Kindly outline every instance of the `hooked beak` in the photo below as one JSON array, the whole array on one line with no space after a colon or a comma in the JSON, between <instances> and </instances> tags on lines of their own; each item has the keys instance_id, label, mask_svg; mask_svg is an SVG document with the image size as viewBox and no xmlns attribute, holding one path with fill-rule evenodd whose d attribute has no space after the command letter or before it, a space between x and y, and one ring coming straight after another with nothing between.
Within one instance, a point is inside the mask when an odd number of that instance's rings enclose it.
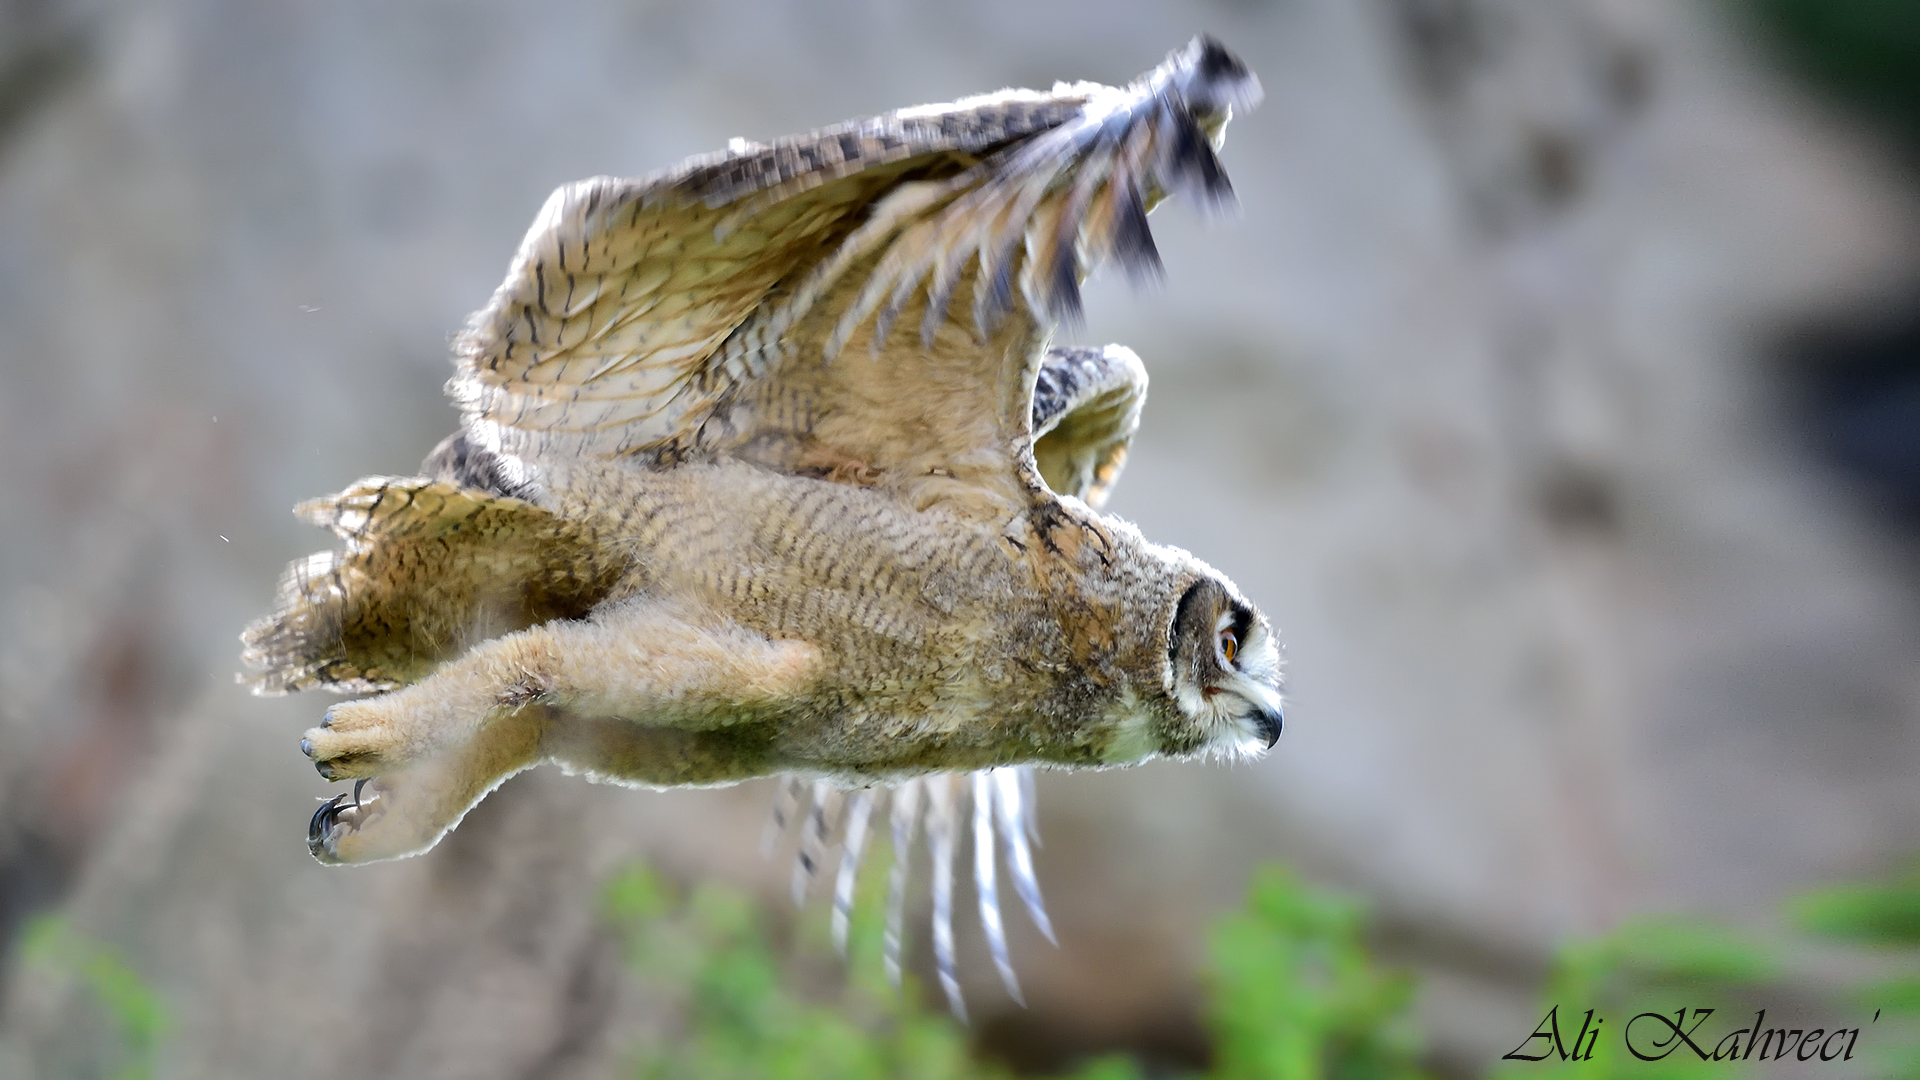
<instances>
[{"instance_id":1,"label":"hooked beak","mask_svg":"<svg viewBox=\"0 0 1920 1080\"><path fill-rule=\"evenodd\" d=\"M1270 750L1277 742L1283 728L1283 715L1278 709L1261 708L1252 719L1258 735L1264 739L1266 749Z\"/></svg>"}]
</instances>

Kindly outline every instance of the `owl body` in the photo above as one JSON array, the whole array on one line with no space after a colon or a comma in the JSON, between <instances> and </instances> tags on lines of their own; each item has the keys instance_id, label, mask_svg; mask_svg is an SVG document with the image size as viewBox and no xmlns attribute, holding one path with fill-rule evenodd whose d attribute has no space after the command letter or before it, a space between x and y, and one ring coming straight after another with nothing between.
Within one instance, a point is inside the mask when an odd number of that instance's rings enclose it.
<instances>
[{"instance_id":1,"label":"owl body","mask_svg":"<svg viewBox=\"0 0 1920 1080\"><path fill-rule=\"evenodd\" d=\"M684 787L788 772L851 787L972 773L978 874L992 874L992 831L1003 832L1023 894L1038 908L1025 848L1021 787L1001 766L1104 767L1164 756L1264 753L1280 732L1279 657L1267 622L1220 572L1099 512L1138 425L1148 380L1126 348L1049 348L1054 324L1079 313L1079 282L1102 260L1147 277L1160 269L1145 215L1174 193L1220 205L1232 194L1215 151L1233 107L1257 100L1257 80L1219 44L1201 38L1125 88L1064 84L910 109L696 159L638 181L599 177L559 188L537 216L500 287L458 340L450 390L462 422L412 477L374 477L296 509L345 543L292 564L276 611L242 635L260 693L320 688L369 696L333 706L300 745L325 778L358 781L312 817L308 848L324 863L362 862L422 853L507 776L542 763L630 784ZM951 855L955 807L946 782L928 785L928 834ZM895 839L912 832L911 797L899 804Z\"/></svg>"},{"instance_id":2,"label":"owl body","mask_svg":"<svg viewBox=\"0 0 1920 1080\"><path fill-rule=\"evenodd\" d=\"M766 769L828 775L850 782L938 770L969 770L1032 760L1070 766L1128 763L1151 752L1146 728L1162 726L1175 707L1168 694L1165 631L1182 588L1207 570L1183 553L1149 544L1132 528L1039 488L1029 509L1008 519L982 518L937 506L917 511L886 490L780 473L753 463L727 460L658 470L616 462L572 466L556 474L546 502L559 516L593 521L604 542L627 553L632 569L615 593L623 598L598 619L610 657L655 647L624 639L623 605L670 610L692 625L733 627L771 641L809 642L804 683L757 715L730 709L708 723L677 717L677 726L758 727L767 739ZM644 720L657 704L608 698L583 711Z\"/></svg>"}]
</instances>

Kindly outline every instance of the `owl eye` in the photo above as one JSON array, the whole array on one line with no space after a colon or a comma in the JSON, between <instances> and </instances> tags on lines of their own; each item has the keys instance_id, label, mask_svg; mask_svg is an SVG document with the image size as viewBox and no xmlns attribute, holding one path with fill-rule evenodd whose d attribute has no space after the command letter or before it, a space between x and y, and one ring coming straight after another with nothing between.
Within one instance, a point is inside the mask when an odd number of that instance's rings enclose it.
<instances>
[{"instance_id":1,"label":"owl eye","mask_svg":"<svg viewBox=\"0 0 1920 1080\"><path fill-rule=\"evenodd\" d=\"M1239 640L1233 629L1222 630L1219 639L1219 646L1220 652L1225 661L1230 664L1235 660L1239 645Z\"/></svg>"}]
</instances>

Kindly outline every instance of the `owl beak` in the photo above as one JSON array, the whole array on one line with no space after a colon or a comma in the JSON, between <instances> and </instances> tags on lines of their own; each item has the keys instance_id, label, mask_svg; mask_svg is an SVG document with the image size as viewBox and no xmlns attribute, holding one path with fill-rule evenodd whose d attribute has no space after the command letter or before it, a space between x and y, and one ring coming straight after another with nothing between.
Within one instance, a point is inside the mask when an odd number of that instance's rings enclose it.
<instances>
[{"instance_id":1,"label":"owl beak","mask_svg":"<svg viewBox=\"0 0 1920 1080\"><path fill-rule=\"evenodd\" d=\"M1283 722L1282 713L1277 709L1263 709L1257 712L1253 718L1258 734L1264 739L1266 749L1270 750L1277 742L1282 730Z\"/></svg>"}]
</instances>

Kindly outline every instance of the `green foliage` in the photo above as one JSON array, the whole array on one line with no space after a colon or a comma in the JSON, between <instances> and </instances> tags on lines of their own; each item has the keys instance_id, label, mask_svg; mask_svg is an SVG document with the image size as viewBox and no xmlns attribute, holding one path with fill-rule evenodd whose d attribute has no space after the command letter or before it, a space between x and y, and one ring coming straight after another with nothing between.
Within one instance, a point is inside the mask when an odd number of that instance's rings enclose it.
<instances>
[{"instance_id":1,"label":"green foliage","mask_svg":"<svg viewBox=\"0 0 1920 1080\"><path fill-rule=\"evenodd\" d=\"M1797 69L1877 119L1906 141L1910 150L1920 150L1920 5L1910 0L1741 0L1743 6Z\"/></svg>"},{"instance_id":2,"label":"green foliage","mask_svg":"<svg viewBox=\"0 0 1920 1080\"><path fill-rule=\"evenodd\" d=\"M1590 1008L1603 1022L1588 1051L1577 1060L1511 1061L1493 1074L1506 1080L1611 1080L1616 1077L1637 1080L1704 1080L1751 1075L1743 1063L1703 1061L1683 1048L1659 1061L1642 1061L1625 1050L1622 1025L1641 1012L1673 1014L1680 1009L1714 1008L1719 1017L1738 1013L1737 992L1778 977L1781 967L1767 948L1715 923L1674 919L1630 921L1609 935L1566 945L1557 954L1539 1015L1557 1007L1568 1053ZM1547 1044L1542 1039L1527 1052L1541 1053ZM1710 1037L1716 1040L1725 1033L1715 1026Z\"/></svg>"},{"instance_id":3,"label":"green foliage","mask_svg":"<svg viewBox=\"0 0 1920 1080\"><path fill-rule=\"evenodd\" d=\"M1889 1030L1882 1038L1892 1043L1879 1056L1891 1076L1905 1080L1920 1080L1920 866L1889 882L1848 885L1817 892L1801 898L1788 908L1796 923L1805 930L1859 944L1906 963L1909 973L1867 986L1854 996L1860 1007L1876 1010Z\"/></svg>"},{"instance_id":4,"label":"green foliage","mask_svg":"<svg viewBox=\"0 0 1920 1080\"><path fill-rule=\"evenodd\" d=\"M645 867L632 867L616 877L606 890L606 913L624 932L632 965L659 988L679 998L683 1029L676 1037L644 1049L635 1075L680 1080L848 1078L926 1077L930 1080L987 1080L1005 1073L970 1059L963 1036L951 1023L914 1005L917 993L894 994L881 975L879 905L869 902L858 905L849 947L852 976L836 1007L804 1001L789 989L757 908L741 893L709 885L683 896Z\"/></svg>"},{"instance_id":5,"label":"green foliage","mask_svg":"<svg viewBox=\"0 0 1920 1080\"><path fill-rule=\"evenodd\" d=\"M1550 1000L1560 1002L1614 1001L1646 992L1694 994L1765 982L1779 975L1779 963L1760 945L1712 922L1670 919L1632 920L1605 937L1569 944L1558 952L1548 991Z\"/></svg>"},{"instance_id":6,"label":"green foliage","mask_svg":"<svg viewBox=\"0 0 1920 1080\"><path fill-rule=\"evenodd\" d=\"M1224 1080L1388 1080L1420 1076L1414 1064L1418 1046L1408 1015L1414 985L1409 978L1380 972L1362 944L1363 912L1355 902L1312 890L1282 868L1268 867L1256 874L1245 910L1222 919L1213 929L1209 949L1207 1018L1216 1041L1214 1077Z\"/></svg>"},{"instance_id":7,"label":"green foliage","mask_svg":"<svg viewBox=\"0 0 1920 1080\"><path fill-rule=\"evenodd\" d=\"M845 988L836 1001L810 1002L793 992L779 957L757 908L740 893L706 886L684 897L647 869L635 867L607 886L606 911L624 931L634 966L681 1003L682 1025L675 1035L647 1048L636 1075L673 1078L898 1077L982 1080L1007 1076L1002 1068L970 1058L962 1030L943 1013L925 1006L915 986L897 994L882 976L878 866L871 869L855 907ZM1215 1050L1207 1080L1418 1080L1418 1040L1409 1015L1413 982L1379 967L1364 945L1365 910L1352 900L1314 889L1283 869L1269 867L1255 875L1245 906L1214 924L1207 953L1205 1011ZM1740 1026L1784 972L1772 948L1712 922L1652 918L1633 922L1604 937L1569 944L1558 952L1539 1015L1556 1006L1564 1046L1569 1052L1589 1008L1604 1024L1581 1060L1509 1061L1494 1070L1495 1080L1722 1080L1755 1075L1750 1062L1706 1061L1683 1049L1651 1063L1630 1055L1621 1028L1635 1015L1713 1008L1713 1020L1693 1032L1709 1050ZM1790 907L1801 927L1906 957L1920 947L1920 871L1889 884L1849 886L1807 896ZM1868 987L1859 1002L1893 1020L1920 1020L1920 975ZM1123 1056L1083 1065L1075 1080L1140 1080L1140 1066ZM1920 1080L1920 1047L1910 1041L1879 1061L1890 1080ZM811 956L827 953L823 911L797 937ZM1874 1043L1892 1034L1883 1020Z\"/></svg>"},{"instance_id":8,"label":"green foliage","mask_svg":"<svg viewBox=\"0 0 1920 1080\"><path fill-rule=\"evenodd\" d=\"M912 983L896 994L883 976L878 868L869 872L851 925L847 986L834 1003L807 1002L790 990L757 908L739 893L707 885L684 897L644 866L616 876L606 889L606 913L623 930L633 967L681 1005L681 1028L673 1037L645 1048L635 1075L651 1078L820 1077L979 1080L1006 1077L1004 1069L969 1057L964 1033L945 1013L927 1008ZM1283 870L1267 869L1255 879L1246 908L1216 926L1208 956L1209 1022L1218 1042L1213 1076L1223 1080L1412 1080L1417 1047L1407 1013L1412 983L1376 970L1361 943L1362 912L1351 902L1314 891ZM1140 1080L1140 1067L1128 1057L1112 1056L1089 1062L1073 1074L1076 1080ZM825 933L816 919L800 937L816 953L826 952Z\"/></svg>"},{"instance_id":9,"label":"green foliage","mask_svg":"<svg viewBox=\"0 0 1920 1080\"><path fill-rule=\"evenodd\" d=\"M121 1064L114 1075L115 1080L149 1080L154 1074L158 1050L168 1022L159 996L111 947L91 940L73 930L62 917L45 914L29 922L21 938L22 958L29 964L43 967L56 977L78 979L113 1021L120 1045Z\"/></svg>"},{"instance_id":10,"label":"green foliage","mask_svg":"<svg viewBox=\"0 0 1920 1080\"><path fill-rule=\"evenodd\" d=\"M1863 943L1920 948L1920 866L1891 882L1847 885L1810 894L1794 902L1789 909L1797 924L1809 931Z\"/></svg>"}]
</instances>

